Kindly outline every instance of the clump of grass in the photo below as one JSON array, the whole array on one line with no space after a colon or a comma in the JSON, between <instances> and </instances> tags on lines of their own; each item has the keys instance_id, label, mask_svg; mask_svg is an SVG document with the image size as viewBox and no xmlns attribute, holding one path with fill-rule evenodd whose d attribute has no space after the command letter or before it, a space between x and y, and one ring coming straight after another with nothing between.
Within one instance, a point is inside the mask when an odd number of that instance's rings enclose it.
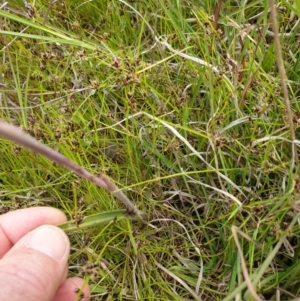
<instances>
[{"instance_id":1,"label":"clump of grass","mask_svg":"<svg viewBox=\"0 0 300 301\"><path fill-rule=\"evenodd\" d=\"M2 70L0 119L19 125L28 133L95 174L106 174L115 181L149 218L142 228L127 219L92 227L80 227L80 218L92 226L99 212L115 212L118 217L124 214L103 190L40 157L1 139L1 200L3 210L44 204L62 208L75 222L64 228L71 230L72 252L70 262L70 274L84 274L91 284L94 300L192 300L286 300L299 297L299 203L299 183L296 160L299 126L299 76L295 70L300 62L297 42L299 29L297 11L291 2L281 3L277 8L278 34L286 75L279 80L276 54L273 40L276 33L269 22L269 4L265 2L245 2L237 4L219 1L218 5L206 0L200 4L192 1L143 1L134 3L121 0L94 2L68 1L47 4L36 0L32 9L21 7L18 1L12 1L1 9ZM285 77L288 86L290 113L283 98L282 84Z\"/></svg>"}]
</instances>

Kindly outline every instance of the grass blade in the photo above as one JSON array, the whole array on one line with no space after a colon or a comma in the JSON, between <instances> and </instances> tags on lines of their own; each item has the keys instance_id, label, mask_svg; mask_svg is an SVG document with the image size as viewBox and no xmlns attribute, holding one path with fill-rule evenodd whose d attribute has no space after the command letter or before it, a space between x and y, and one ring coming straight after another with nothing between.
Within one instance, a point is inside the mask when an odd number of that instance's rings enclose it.
<instances>
[{"instance_id":1,"label":"grass blade","mask_svg":"<svg viewBox=\"0 0 300 301\"><path fill-rule=\"evenodd\" d=\"M127 219L133 220L137 220L137 216L129 216L126 212L126 210L117 210L115 211L111 211L103 212L92 215L90 215L86 217L79 223L74 220L69 221L63 224L60 224L59 227L66 232L68 232L80 229L85 229L89 227L94 227L111 222L114 222Z\"/></svg>"}]
</instances>

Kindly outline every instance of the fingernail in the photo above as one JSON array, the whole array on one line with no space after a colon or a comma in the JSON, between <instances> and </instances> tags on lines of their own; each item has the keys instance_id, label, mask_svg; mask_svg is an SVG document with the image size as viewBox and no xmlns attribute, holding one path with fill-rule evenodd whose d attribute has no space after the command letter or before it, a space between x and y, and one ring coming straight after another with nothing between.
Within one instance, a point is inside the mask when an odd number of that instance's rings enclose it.
<instances>
[{"instance_id":1,"label":"fingernail","mask_svg":"<svg viewBox=\"0 0 300 301\"><path fill-rule=\"evenodd\" d=\"M69 242L68 238L64 232L55 226L45 225L38 228L32 231L26 243L27 247L38 251L47 255L57 261L62 260L66 254L68 250Z\"/></svg>"}]
</instances>

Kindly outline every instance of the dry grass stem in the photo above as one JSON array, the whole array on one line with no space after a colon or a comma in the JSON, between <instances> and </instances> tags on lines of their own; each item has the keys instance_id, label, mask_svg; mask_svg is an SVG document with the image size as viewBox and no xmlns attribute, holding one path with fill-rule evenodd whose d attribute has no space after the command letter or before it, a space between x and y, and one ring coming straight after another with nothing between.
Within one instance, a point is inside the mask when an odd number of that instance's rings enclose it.
<instances>
[{"instance_id":1,"label":"dry grass stem","mask_svg":"<svg viewBox=\"0 0 300 301\"><path fill-rule=\"evenodd\" d=\"M292 144L293 154L293 158L292 167L294 167L294 164L297 164L299 160L298 157L298 153L294 141L296 137L295 134L293 119L293 114L291 110L291 107L289 99L288 90L286 80L286 74L284 65L283 60L281 48L279 36L279 33L277 21L277 14L275 6L275 0L270 0L270 6L271 10L270 14L274 35L274 41L276 53L278 69L280 77L283 95L284 100L286 107L286 114L288 122L290 128Z\"/></svg>"},{"instance_id":2,"label":"dry grass stem","mask_svg":"<svg viewBox=\"0 0 300 301\"><path fill-rule=\"evenodd\" d=\"M237 246L241 261L242 269L242 271L250 293L255 300L258 301L262 301L261 299L256 292L254 287L253 286L250 278L249 275L246 262L244 257L243 252L240 245L237 234L237 227L233 226L232 229L232 231L236 245Z\"/></svg>"},{"instance_id":3,"label":"dry grass stem","mask_svg":"<svg viewBox=\"0 0 300 301\"><path fill-rule=\"evenodd\" d=\"M49 147L44 145L38 141L34 138L27 134L17 127L2 121L0 121L0 136L12 141L44 156L56 163L69 169L78 175L92 182L98 186L106 190L116 196L127 208L130 213L135 214L141 215L143 213L138 210L120 189L114 184L107 177L102 174L98 177L94 176L84 168L78 165L61 154Z\"/></svg>"}]
</instances>

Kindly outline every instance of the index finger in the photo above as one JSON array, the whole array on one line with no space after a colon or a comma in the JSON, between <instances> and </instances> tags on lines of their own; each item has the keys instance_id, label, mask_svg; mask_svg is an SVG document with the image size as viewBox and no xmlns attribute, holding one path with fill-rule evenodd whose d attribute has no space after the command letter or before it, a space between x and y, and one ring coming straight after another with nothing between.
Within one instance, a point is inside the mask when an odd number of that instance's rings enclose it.
<instances>
[{"instance_id":1,"label":"index finger","mask_svg":"<svg viewBox=\"0 0 300 301\"><path fill-rule=\"evenodd\" d=\"M0 258L2 258L7 251L22 237L27 233L40 226L45 224L54 225L64 223L67 219L63 212L59 210L54 208L44 207L31 207L33 208L21 209L10 212L0 216Z\"/></svg>"}]
</instances>

